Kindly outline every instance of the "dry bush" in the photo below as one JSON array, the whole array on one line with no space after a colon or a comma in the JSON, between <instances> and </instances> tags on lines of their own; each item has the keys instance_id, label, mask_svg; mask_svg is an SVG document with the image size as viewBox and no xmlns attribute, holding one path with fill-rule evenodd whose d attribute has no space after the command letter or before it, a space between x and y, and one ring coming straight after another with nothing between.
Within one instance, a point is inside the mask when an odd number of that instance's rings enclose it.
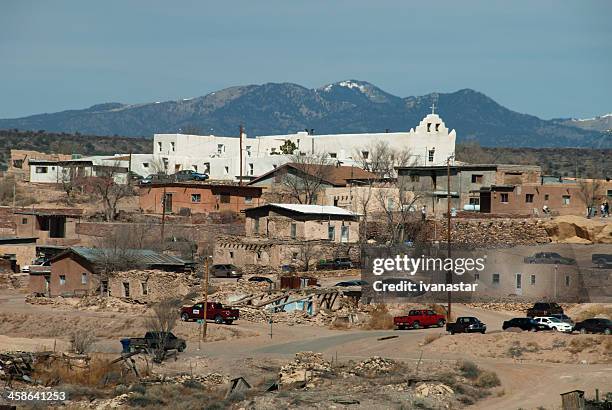
<instances>
[{"instance_id":1,"label":"dry bush","mask_svg":"<svg viewBox=\"0 0 612 410\"><path fill-rule=\"evenodd\" d=\"M469 379L475 379L479 376L481 372L477 365L473 362L467 360L463 360L458 363L458 368L463 376Z\"/></svg>"},{"instance_id":2,"label":"dry bush","mask_svg":"<svg viewBox=\"0 0 612 410\"><path fill-rule=\"evenodd\" d=\"M393 316L389 312L386 306L381 304L374 307L370 313L370 318L368 322L365 326L368 329L394 329Z\"/></svg>"},{"instance_id":3,"label":"dry bush","mask_svg":"<svg viewBox=\"0 0 612 410\"><path fill-rule=\"evenodd\" d=\"M601 305L595 304L597 305L590 306L580 312L573 317L576 323L585 320L589 318L600 317L604 317L608 318L612 317L612 307L605 305Z\"/></svg>"},{"instance_id":4,"label":"dry bush","mask_svg":"<svg viewBox=\"0 0 612 410\"><path fill-rule=\"evenodd\" d=\"M576 337L571 340L568 348L567 349L569 352L574 354L579 353L587 349L593 348L599 345L599 341L593 337L588 337L584 338L580 337Z\"/></svg>"},{"instance_id":5,"label":"dry bush","mask_svg":"<svg viewBox=\"0 0 612 410\"><path fill-rule=\"evenodd\" d=\"M93 357L87 366L79 367L72 365L68 365L67 361L59 360L50 361L46 366L37 366L34 375L34 379L41 380L44 385L53 386L61 384L85 386L98 386L107 383L112 377L113 373L120 374L120 364L111 365L109 360L98 357Z\"/></svg>"},{"instance_id":6,"label":"dry bush","mask_svg":"<svg viewBox=\"0 0 612 410\"><path fill-rule=\"evenodd\" d=\"M521 356L522 356L524 350L525 350L520 344L520 342L516 341L514 341L511 346L507 349L507 355L513 358L517 358Z\"/></svg>"},{"instance_id":7,"label":"dry bush","mask_svg":"<svg viewBox=\"0 0 612 410\"><path fill-rule=\"evenodd\" d=\"M425 345L429 344L443 336L441 333L438 333L434 334L430 334L426 336L422 344Z\"/></svg>"},{"instance_id":8,"label":"dry bush","mask_svg":"<svg viewBox=\"0 0 612 410\"><path fill-rule=\"evenodd\" d=\"M94 333L92 331L85 329L79 329L74 331L71 335L70 341L73 352L79 354L83 354L88 352L94 343L95 341Z\"/></svg>"},{"instance_id":9,"label":"dry bush","mask_svg":"<svg viewBox=\"0 0 612 410\"><path fill-rule=\"evenodd\" d=\"M38 202L35 197L23 191L22 187L18 186L15 181L14 177L6 177L0 179L0 205L12 205L14 200L15 204L19 206L28 206L34 204Z\"/></svg>"},{"instance_id":10,"label":"dry bush","mask_svg":"<svg viewBox=\"0 0 612 410\"><path fill-rule=\"evenodd\" d=\"M491 371L486 371L486 370L481 372L481 373L476 380L474 384L475 386L483 388L490 388L495 387L500 385L501 383L496 373Z\"/></svg>"}]
</instances>

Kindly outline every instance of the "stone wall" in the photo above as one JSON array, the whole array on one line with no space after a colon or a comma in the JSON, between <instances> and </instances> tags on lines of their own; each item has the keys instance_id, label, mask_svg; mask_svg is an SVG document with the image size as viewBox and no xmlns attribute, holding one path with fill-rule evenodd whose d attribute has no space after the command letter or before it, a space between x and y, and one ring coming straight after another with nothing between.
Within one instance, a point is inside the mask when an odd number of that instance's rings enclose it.
<instances>
[{"instance_id":1,"label":"stone wall","mask_svg":"<svg viewBox=\"0 0 612 410\"><path fill-rule=\"evenodd\" d=\"M166 298L178 298L182 299L191 292L198 290L199 280L189 273L179 273L151 270L132 270L134 271L121 272L112 274L108 279L108 283L110 296L125 298L145 303L156 302ZM126 283L130 293L126 296Z\"/></svg>"}]
</instances>

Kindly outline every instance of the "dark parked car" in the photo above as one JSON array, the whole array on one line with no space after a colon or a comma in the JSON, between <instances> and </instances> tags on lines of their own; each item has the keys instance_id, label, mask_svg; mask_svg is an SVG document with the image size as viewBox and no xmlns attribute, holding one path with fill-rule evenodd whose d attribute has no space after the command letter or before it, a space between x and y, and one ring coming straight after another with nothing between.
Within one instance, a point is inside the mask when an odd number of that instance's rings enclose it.
<instances>
[{"instance_id":1,"label":"dark parked car","mask_svg":"<svg viewBox=\"0 0 612 410\"><path fill-rule=\"evenodd\" d=\"M548 326L537 322L533 318L527 317L523 318L514 318L503 322L502 329L505 330L511 328L519 328L525 331L531 331L548 330Z\"/></svg>"},{"instance_id":2,"label":"dark parked car","mask_svg":"<svg viewBox=\"0 0 612 410\"><path fill-rule=\"evenodd\" d=\"M350 280L348 281L344 281L336 283L334 286L341 287L363 286L367 286L369 282L362 280Z\"/></svg>"},{"instance_id":3,"label":"dark parked car","mask_svg":"<svg viewBox=\"0 0 612 410\"><path fill-rule=\"evenodd\" d=\"M239 278L242 276L242 272L235 266L231 264L214 264L210 269L210 273L215 277Z\"/></svg>"},{"instance_id":4,"label":"dark parked car","mask_svg":"<svg viewBox=\"0 0 612 410\"><path fill-rule=\"evenodd\" d=\"M524 258L524 262L530 264L555 264L572 265L576 264L575 259L563 257L559 254L554 252L539 252L531 256Z\"/></svg>"},{"instance_id":5,"label":"dark parked car","mask_svg":"<svg viewBox=\"0 0 612 410\"><path fill-rule=\"evenodd\" d=\"M204 181L209 179L209 175L201 173L193 170L182 170L175 173L174 177L176 181Z\"/></svg>"},{"instance_id":6,"label":"dark parked car","mask_svg":"<svg viewBox=\"0 0 612 410\"><path fill-rule=\"evenodd\" d=\"M455 323L449 323L446 325L446 329L452 336L456 333L480 333L485 334L486 330L486 325L479 320L478 318L474 317L458 317Z\"/></svg>"},{"instance_id":7,"label":"dark parked car","mask_svg":"<svg viewBox=\"0 0 612 410\"><path fill-rule=\"evenodd\" d=\"M608 319L598 318L590 318L592 319L587 319L581 322L576 323L574 330L584 334L585 333L602 333L608 335L612 334L612 321Z\"/></svg>"},{"instance_id":8,"label":"dark parked car","mask_svg":"<svg viewBox=\"0 0 612 410\"><path fill-rule=\"evenodd\" d=\"M274 282L270 279L271 278L260 276L253 276L248 279L249 282L265 282L271 284Z\"/></svg>"},{"instance_id":9,"label":"dark parked car","mask_svg":"<svg viewBox=\"0 0 612 410\"><path fill-rule=\"evenodd\" d=\"M600 268L612 268L612 255L610 254L592 254L592 263Z\"/></svg>"},{"instance_id":10,"label":"dark parked car","mask_svg":"<svg viewBox=\"0 0 612 410\"><path fill-rule=\"evenodd\" d=\"M555 314L564 314L562 307L556 303L542 302L536 302L533 307L527 310L526 315L528 317L542 317L551 316Z\"/></svg>"},{"instance_id":11,"label":"dark parked car","mask_svg":"<svg viewBox=\"0 0 612 410\"><path fill-rule=\"evenodd\" d=\"M129 346L131 351L135 351L153 349L158 349L163 346L163 350L171 350L175 349L182 353L186 348L186 341L183 339L176 336L170 332L147 332L143 338L130 338Z\"/></svg>"},{"instance_id":12,"label":"dark parked car","mask_svg":"<svg viewBox=\"0 0 612 410\"><path fill-rule=\"evenodd\" d=\"M336 258L332 260L322 260L317 263L316 270L330 270L349 269L354 268L353 264L349 258Z\"/></svg>"}]
</instances>

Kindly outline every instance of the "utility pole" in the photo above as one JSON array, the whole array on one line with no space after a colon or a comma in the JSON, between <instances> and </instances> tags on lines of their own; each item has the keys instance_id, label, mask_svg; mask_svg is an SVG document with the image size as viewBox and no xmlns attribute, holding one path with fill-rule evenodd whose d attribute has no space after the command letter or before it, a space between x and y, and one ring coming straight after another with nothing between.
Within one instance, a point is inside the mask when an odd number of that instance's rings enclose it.
<instances>
[{"instance_id":1,"label":"utility pole","mask_svg":"<svg viewBox=\"0 0 612 410\"><path fill-rule=\"evenodd\" d=\"M204 288L204 308L203 306L204 314L203 327L202 331L204 340L206 340L207 330L207 309L208 299L209 277L209 257L207 254L205 257L205 270L204 275L205 273Z\"/></svg>"},{"instance_id":2,"label":"utility pole","mask_svg":"<svg viewBox=\"0 0 612 410\"><path fill-rule=\"evenodd\" d=\"M162 198L162 210L161 231L161 238L162 244L163 246L164 238L165 225L166 205L166 187L164 186Z\"/></svg>"},{"instance_id":3,"label":"utility pole","mask_svg":"<svg viewBox=\"0 0 612 410\"><path fill-rule=\"evenodd\" d=\"M239 158L240 156L240 162L239 173L240 171L239 180L239 185L242 186L243 184L243 140L242 142L243 134L243 126L241 123L239 130L239 136L240 142L239 146L240 152Z\"/></svg>"},{"instance_id":4,"label":"utility pole","mask_svg":"<svg viewBox=\"0 0 612 410\"><path fill-rule=\"evenodd\" d=\"M451 255L451 193L450 188L451 184L450 171L450 161L453 156L453 154L447 158L447 257L450 261ZM447 322L451 322L451 316L452 294L450 288L447 293ZM453 272L447 272L447 284L452 284L453 279L452 276Z\"/></svg>"},{"instance_id":5,"label":"utility pole","mask_svg":"<svg viewBox=\"0 0 612 410\"><path fill-rule=\"evenodd\" d=\"M129 153L128 172L128 185L131 185L132 181L131 182L132 166L132 150L130 150Z\"/></svg>"}]
</instances>

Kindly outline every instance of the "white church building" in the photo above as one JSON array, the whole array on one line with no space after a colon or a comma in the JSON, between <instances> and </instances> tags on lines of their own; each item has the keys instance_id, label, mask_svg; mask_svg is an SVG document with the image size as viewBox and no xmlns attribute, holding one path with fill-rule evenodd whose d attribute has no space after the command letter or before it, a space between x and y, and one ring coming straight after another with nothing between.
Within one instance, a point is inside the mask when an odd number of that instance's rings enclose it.
<instances>
[{"instance_id":1,"label":"white church building","mask_svg":"<svg viewBox=\"0 0 612 410\"><path fill-rule=\"evenodd\" d=\"M408 151L413 158L411 162L421 166L434 166L445 165L448 158L454 155L455 151L456 132L447 128L441 118L432 111L416 127L407 132L343 134L312 135L304 131L293 134L260 136L249 138L244 133L241 138L209 135L155 134L153 156L159 167L171 174L182 170L189 169L208 174L211 179L224 180L238 180L240 173L240 162L242 158L242 174L244 179L251 179L263 174L282 164L290 161L290 155L281 155L281 146L290 141L298 148L294 154L300 153L304 155L325 153L343 165L359 165L358 159L367 158L369 149L381 141L396 150ZM240 150L241 142L242 138L242 156Z\"/></svg>"}]
</instances>

